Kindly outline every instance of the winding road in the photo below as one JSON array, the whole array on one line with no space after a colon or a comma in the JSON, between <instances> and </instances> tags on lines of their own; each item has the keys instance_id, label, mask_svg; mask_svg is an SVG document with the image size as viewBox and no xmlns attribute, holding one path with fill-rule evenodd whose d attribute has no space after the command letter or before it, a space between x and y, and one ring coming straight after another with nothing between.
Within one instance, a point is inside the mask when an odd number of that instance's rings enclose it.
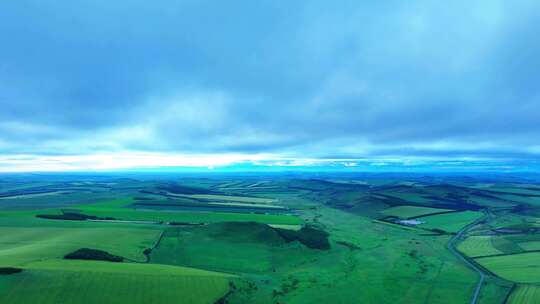
<instances>
[{"instance_id":1,"label":"winding road","mask_svg":"<svg viewBox=\"0 0 540 304\"><path fill-rule=\"evenodd\" d=\"M479 274L479 279L472 297L470 303L473 304L477 304L479 295L486 276L490 275L480 268L473 262L469 260L466 256L459 252L456 248L456 244L467 231L478 224L480 222L484 220L488 217L487 212L484 216L467 225L457 232L450 240L447 244L447 247L453 254L470 268Z\"/></svg>"}]
</instances>

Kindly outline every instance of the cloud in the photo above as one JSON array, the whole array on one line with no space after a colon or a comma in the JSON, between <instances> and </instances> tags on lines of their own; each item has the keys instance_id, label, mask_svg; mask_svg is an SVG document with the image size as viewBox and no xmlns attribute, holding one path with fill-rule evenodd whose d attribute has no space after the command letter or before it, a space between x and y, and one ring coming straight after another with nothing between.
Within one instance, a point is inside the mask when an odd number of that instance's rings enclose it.
<instances>
[{"instance_id":1,"label":"cloud","mask_svg":"<svg viewBox=\"0 0 540 304\"><path fill-rule=\"evenodd\" d=\"M414 157L539 158L540 90L536 81L540 76L540 46L535 31L540 5L537 1L454 1L450 3L419 1L413 4L400 1L340 1L330 4L326 1L297 2L284 4L271 1L221 3L206 1L162 1L158 4L145 1L52 1L23 0L0 3L0 37L5 37L0 52L0 155L85 155L117 153L209 154L268 154L297 159L339 157L348 158Z\"/></svg>"}]
</instances>

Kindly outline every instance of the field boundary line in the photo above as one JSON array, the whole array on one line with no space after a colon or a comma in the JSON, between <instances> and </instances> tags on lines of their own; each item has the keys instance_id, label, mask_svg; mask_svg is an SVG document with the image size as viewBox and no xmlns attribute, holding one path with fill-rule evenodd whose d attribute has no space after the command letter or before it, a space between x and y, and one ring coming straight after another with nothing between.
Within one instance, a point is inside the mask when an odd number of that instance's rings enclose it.
<instances>
[{"instance_id":1,"label":"field boundary line","mask_svg":"<svg viewBox=\"0 0 540 304\"><path fill-rule=\"evenodd\" d=\"M514 283L513 284L512 286L505 297L504 301L501 303L506 304L507 304L509 299L510 298L512 294L515 290L517 288L518 284Z\"/></svg>"},{"instance_id":2,"label":"field boundary line","mask_svg":"<svg viewBox=\"0 0 540 304\"><path fill-rule=\"evenodd\" d=\"M494 257L498 257L516 255L520 255L530 253L535 253L540 252L540 249L535 249L537 250L533 250L516 253L512 253L504 254L506 253L490 255L478 256L472 257L475 259L480 259Z\"/></svg>"},{"instance_id":3,"label":"field boundary line","mask_svg":"<svg viewBox=\"0 0 540 304\"><path fill-rule=\"evenodd\" d=\"M156 239L151 247L147 249L145 249L145 253L144 254L146 258L145 264L146 263L150 263L150 256L153 250L158 247L160 243L164 236L166 229L162 230L161 231L157 239Z\"/></svg>"},{"instance_id":4,"label":"field boundary line","mask_svg":"<svg viewBox=\"0 0 540 304\"><path fill-rule=\"evenodd\" d=\"M453 213L463 212L464 211L456 210L450 210L452 211L447 211L431 213L409 217L406 219L417 219L419 218L431 216L444 214Z\"/></svg>"}]
</instances>

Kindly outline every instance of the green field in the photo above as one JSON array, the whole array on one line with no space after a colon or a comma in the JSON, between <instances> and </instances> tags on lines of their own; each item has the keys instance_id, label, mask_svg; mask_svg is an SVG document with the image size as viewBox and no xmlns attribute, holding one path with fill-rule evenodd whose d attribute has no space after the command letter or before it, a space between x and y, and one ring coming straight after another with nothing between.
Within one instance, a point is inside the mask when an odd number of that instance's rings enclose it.
<instances>
[{"instance_id":1,"label":"green field","mask_svg":"<svg viewBox=\"0 0 540 304\"><path fill-rule=\"evenodd\" d=\"M59 181L43 181L39 175L35 181L12 181L0 179L0 194L9 197L0 201L0 303L198 303L260 304L355 303L470 303L479 277L478 273L464 263L465 257L487 269L478 304L500 304L509 295L509 303L535 303L538 299L540 259L538 231L534 223L539 221L531 204L524 209L514 208L523 202L504 202L503 197L516 196L524 200L524 188L513 184L455 179L445 181L417 178L350 178L346 176L314 177L267 176L263 177L213 176L179 177L171 176L156 178L61 177ZM104 251L108 254L124 258L123 262L63 259L65 255L86 247L86 252ZM416 226L393 222L391 217L416 218L424 223ZM194 207L222 204L239 207L233 211L217 208L202 212ZM254 210L260 206L282 208L279 214ZM183 209L143 209L151 205L179 206ZM23 272L7 274L12 267L19 267ZM509 291L515 282L519 285L510 296ZM455 237L457 252L450 250ZM494 193L494 189L505 189L506 193Z\"/></svg>"},{"instance_id":2,"label":"green field","mask_svg":"<svg viewBox=\"0 0 540 304\"><path fill-rule=\"evenodd\" d=\"M447 209L436 208L417 206L410 206L404 205L402 206L398 206L389 208L382 211L383 214L387 216L393 216L401 218L406 218L417 217L430 214L444 212L449 212L453 210Z\"/></svg>"},{"instance_id":3,"label":"green field","mask_svg":"<svg viewBox=\"0 0 540 304\"><path fill-rule=\"evenodd\" d=\"M458 245L458 249L466 255L470 257L486 256L493 255L502 254L503 252L495 248L492 243L492 236L470 236Z\"/></svg>"},{"instance_id":4,"label":"green field","mask_svg":"<svg viewBox=\"0 0 540 304\"><path fill-rule=\"evenodd\" d=\"M59 258L68 253L82 247L89 247L104 250L137 261L141 261L145 259L142 251L146 248L151 247L161 231L152 229L118 228L109 227L105 228L55 228L43 227L39 228L25 227L0 227L0 265L24 265L28 262L52 258Z\"/></svg>"},{"instance_id":5,"label":"green field","mask_svg":"<svg viewBox=\"0 0 540 304\"><path fill-rule=\"evenodd\" d=\"M509 304L540 304L540 286L536 285L519 285L514 291L510 297L508 301Z\"/></svg>"},{"instance_id":6,"label":"green field","mask_svg":"<svg viewBox=\"0 0 540 304\"><path fill-rule=\"evenodd\" d=\"M443 214L428 216L420 217L419 219L426 222L418 226L425 228L432 229L440 229L449 232L456 232L464 227L469 224L482 217L482 213L474 211L462 211L464 212L459 212Z\"/></svg>"},{"instance_id":7,"label":"green field","mask_svg":"<svg viewBox=\"0 0 540 304\"><path fill-rule=\"evenodd\" d=\"M222 195L200 194L194 194L190 195L176 195L178 196L191 198L208 200L223 201L241 202L246 203L269 204L275 202L275 200L271 199L255 197L236 196Z\"/></svg>"},{"instance_id":8,"label":"green field","mask_svg":"<svg viewBox=\"0 0 540 304\"><path fill-rule=\"evenodd\" d=\"M522 253L523 249L515 242L511 240L509 236L493 236L492 239L492 245L498 250L505 254L511 254Z\"/></svg>"},{"instance_id":9,"label":"green field","mask_svg":"<svg viewBox=\"0 0 540 304\"><path fill-rule=\"evenodd\" d=\"M119 220L138 221L165 222L169 222L173 221L177 222L210 223L226 221L253 221L271 224L296 225L302 222L297 216L282 214L233 213L212 211L214 212L192 211L173 211L141 210L136 210L129 207L133 200L130 198L120 198L122 199L107 200L93 204L75 204L68 207L88 215L92 215L102 217L112 217ZM2 220L10 221L12 218L26 216L30 217L39 214L62 214L61 209L45 209L38 211L22 211L18 212L8 211L0 212L0 224Z\"/></svg>"},{"instance_id":10,"label":"green field","mask_svg":"<svg viewBox=\"0 0 540 304\"><path fill-rule=\"evenodd\" d=\"M110 216L121 220L168 222L174 221L179 222L204 223L212 223L226 221L253 221L271 224L288 224L292 225L302 223L297 217L286 215L262 214L249 213L251 214L241 213L209 212L179 212L142 210L122 209L107 209L88 207L80 209L86 214L104 217Z\"/></svg>"},{"instance_id":11,"label":"green field","mask_svg":"<svg viewBox=\"0 0 540 304\"><path fill-rule=\"evenodd\" d=\"M531 253L526 253L492 257L478 258L476 261L494 273L505 279L520 283L540 283L540 252L535 252Z\"/></svg>"},{"instance_id":12,"label":"green field","mask_svg":"<svg viewBox=\"0 0 540 304\"><path fill-rule=\"evenodd\" d=\"M103 262L51 260L51 261L31 263L25 272L18 274L4 277L0 276L0 285L7 287L8 291L0 294L0 302L17 304L44 303L171 303L179 301L183 303L212 303L225 294L228 290L230 277L227 275L186 268L170 266Z\"/></svg>"},{"instance_id":13,"label":"green field","mask_svg":"<svg viewBox=\"0 0 540 304\"><path fill-rule=\"evenodd\" d=\"M520 242L519 245L523 250L528 251L533 251L540 250L540 241L532 241L528 242Z\"/></svg>"},{"instance_id":14,"label":"green field","mask_svg":"<svg viewBox=\"0 0 540 304\"><path fill-rule=\"evenodd\" d=\"M297 260L301 261L314 254L312 250L307 249L297 244L287 245L285 241L270 227L253 223L224 223L186 229L182 228L175 228L167 230L160 244L152 254L151 259L154 263L179 265L231 272L251 272L255 273L270 272L274 269Z\"/></svg>"}]
</instances>

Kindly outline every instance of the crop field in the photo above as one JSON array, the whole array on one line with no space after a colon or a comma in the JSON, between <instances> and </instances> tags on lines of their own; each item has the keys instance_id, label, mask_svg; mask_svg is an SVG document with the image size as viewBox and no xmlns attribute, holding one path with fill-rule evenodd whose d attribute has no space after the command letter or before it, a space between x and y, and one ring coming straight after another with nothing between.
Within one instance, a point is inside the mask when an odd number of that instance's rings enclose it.
<instances>
[{"instance_id":1,"label":"crop field","mask_svg":"<svg viewBox=\"0 0 540 304\"><path fill-rule=\"evenodd\" d=\"M43 227L39 228L31 227L0 227L0 265L8 265L12 266L23 265L32 261L54 258L58 258L78 248L89 247L100 249L138 261L144 260L143 250L151 246L160 234L160 230L152 229L120 228L57 228Z\"/></svg>"},{"instance_id":2,"label":"crop field","mask_svg":"<svg viewBox=\"0 0 540 304\"><path fill-rule=\"evenodd\" d=\"M464 212L459 212L443 214L428 216L418 218L426 223L420 225L421 227L431 229L440 229L449 232L456 232L467 225L482 217L482 213L474 211L462 211Z\"/></svg>"},{"instance_id":3,"label":"crop field","mask_svg":"<svg viewBox=\"0 0 540 304\"><path fill-rule=\"evenodd\" d=\"M39 263L31 264L28 271L8 277L0 277L0 284L8 285L8 292L0 294L0 302L17 304L44 303L110 303L114 302L125 303L172 303L178 301L181 294L181 303L212 303L225 294L228 290L229 276L221 274L171 266L130 264L113 264L105 262L84 262L66 263L66 261L53 261L53 263Z\"/></svg>"},{"instance_id":4,"label":"crop field","mask_svg":"<svg viewBox=\"0 0 540 304\"><path fill-rule=\"evenodd\" d=\"M487 256L492 255L503 254L504 252L499 250L493 246L492 240L492 236L470 236L458 245L458 249L466 255L470 257Z\"/></svg>"},{"instance_id":5,"label":"crop field","mask_svg":"<svg viewBox=\"0 0 540 304\"><path fill-rule=\"evenodd\" d=\"M180 195L178 196L185 197L199 199L215 201L224 201L241 202L248 203L269 204L275 202L275 200L271 199L255 197L235 196L224 195L196 194L192 194L190 195Z\"/></svg>"},{"instance_id":6,"label":"crop field","mask_svg":"<svg viewBox=\"0 0 540 304\"><path fill-rule=\"evenodd\" d=\"M526 251L540 251L540 241L531 241L529 242L525 242L519 243L519 247Z\"/></svg>"},{"instance_id":7,"label":"crop field","mask_svg":"<svg viewBox=\"0 0 540 304\"><path fill-rule=\"evenodd\" d=\"M144 210L116 209L102 209L86 208L82 211L90 215L105 217L112 217L124 220L142 221L169 222L207 223L227 221L252 221L273 224L298 224L302 221L293 216L287 215L259 214L253 213L236 213L214 212L190 212L186 210L177 212L165 211Z\"/></svg>"},{"instance_id":8,"label":"crop field","mask_svg":"<svg viewBox=\"0 0 540 304\"><path fill-rule=\"evenodd\" d=\"M21 177L13 181L8 178L0 179L0 303L155 303L262 304L293 303L470 303L479 282L479 272L485 271L477 303L486 304L537 303L539 298L540 240L535 196L540 188L530 182L526 184L453 178L442 179L365 176L353 178L339 175L296 176L213 176L178 177L171 176L158 178L99 176L65 177ZM417 219L420 225L400 223L399 219Z\"/></svg>"},{"instance_id":9,"label":"crop field","mask_svg":"<svg viewBox=\"0 0 540 304\"><path fill-rule=\"evenodd\" d=\"M540 252L533 252L531 253L525 253L491 257L485 257L476 259L477 262L499 276L508 280L520 283L540 283Z\"/></svg>"},{"instance_id":10,"label":"crop field","mask_svg":"<svg viewBox=\"0 0 540 304\"><path fill-rule=\"evenodd\" d=\"M513 304L540 304L540 286L536 285L519 285L514 291L510 297L508 303Z\"/></svg>"},{"instance_id":11,"label":"crop field","mask_svg":"<svg viewBox=\"0 0 540 304\"><path fill-rule=\"evenodd\" d=\"M435 213L450 212L454 210L446 209L436 208L416 206L408 206L404 205L402 206L398 206L389 208L382 211L383 215L392 216L408 219L407 218L424 216Z\"/></svg>"}]
</instances>

